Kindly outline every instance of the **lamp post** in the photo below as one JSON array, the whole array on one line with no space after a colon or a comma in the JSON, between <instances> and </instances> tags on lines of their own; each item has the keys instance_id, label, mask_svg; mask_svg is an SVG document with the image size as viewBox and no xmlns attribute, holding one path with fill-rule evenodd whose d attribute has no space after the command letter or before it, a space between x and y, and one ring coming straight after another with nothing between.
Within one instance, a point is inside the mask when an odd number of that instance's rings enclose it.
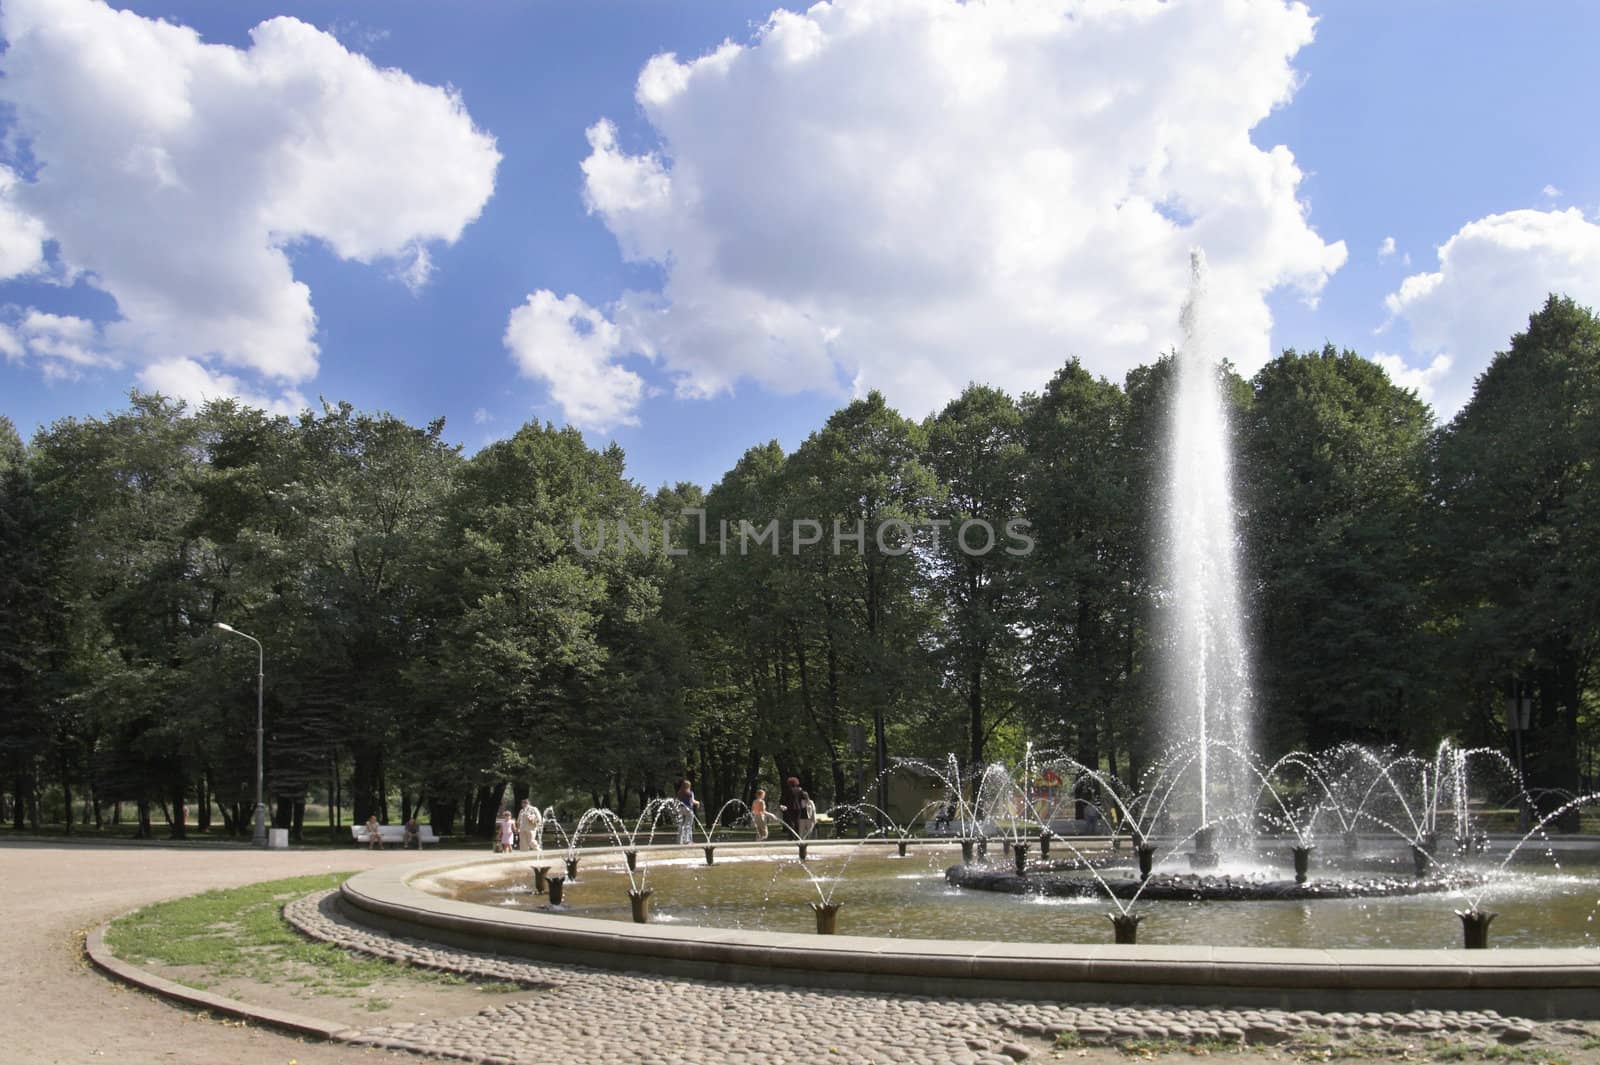
<instances>
[{"instance_id":1,"label":"lamp post","mask_svg":"<svg viewBox=\"0 0 1600 1065\"><path fill-rule=\"evenodd\" d=\"M1527 686L1514 679L1510 685L1507 703L1507 725L1514 739L1519 791L1519 831L1527 832L1531 821L1524 765L1524 747L1523 734L1529 729L1531 722L1532 698Z\"/></svg>"},{"instance_id":2,"label":"lamp post","mask_svg":"<svg viewBox=\"0 0 1600 1065\"><path fill-rule=\"evenodd\" d=\"M218 630L245 638L256 645L258 652L256 747L255 804L252 837L253 846L264 847L266 843L265 808L263 798L263 735L264 651L259 640L222 622L216 622L215 626Z\"/></svg>"}]
</instances>

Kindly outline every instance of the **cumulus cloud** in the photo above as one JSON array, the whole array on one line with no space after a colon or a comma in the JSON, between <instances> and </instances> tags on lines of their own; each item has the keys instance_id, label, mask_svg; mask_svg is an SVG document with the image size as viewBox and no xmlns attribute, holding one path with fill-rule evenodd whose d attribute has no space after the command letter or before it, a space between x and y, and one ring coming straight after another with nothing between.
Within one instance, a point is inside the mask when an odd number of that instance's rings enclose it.
<instances>
[{"instance_id":1,"label":"cumulus cloud","mask_svg":"<svg viewBox=\"0 0 1600 1065\"><path fill-rule=\"evenodd\" d=\"M1378 250L1378 258L1381 260L1391 257L1396 251L1396 244L1395 239L1391 236L1386 236L1381 243Z\"/></svg>"},{"instance_id":2,"label":"cumulus cloud","mask_svg":"<svg viewBox=\"0 0 1600 1065\"><path fill-rule=\"evenodd\" d=\"M1562 194L1561 190L1552 184L1546 184L1542 190L1542 194L1547 198L1554 199L1559 198Z\"/></svg>"},{"instance_id":3,"label":"cumulus cloud","mask_svg":"<svg viewBox=\"0 0 1600 1065\"><path fill-rule=\"evenodd\" d=\"M0 354L9 362L20 361L26 357L26 346L15 330L4 323L0 323Z\"/></svg>"},{"instance_id":4,"label":"cumulus cloud","mask_svg":"<svg viewBox=\"0 0 1600 1065\"><path fill-rule=\"evenodd\" d=\"M1600 299L1600 226L1590 222L1574 207L1564 211L1519 210L1488 216L1466 224L1438 249L1439 270L1410 276L1385 301L1392 318L1408 325L1412 357L1398 375L1427 373L1440 417L1450 418L1470 397L1475 378L1526 324L1551 292L1566 294L1591 307ZM1427 362L1425 371L1411 368Z\"/></svg>"},{"instance_id":5,"label":"cumulus cloud","mask_svg":"<svg viewBox=\"0 0 1600 1065\"><path fill-rule=\"evenodd\" d=\"M1060 4L939 0L833 0L798 14L778 11L749 44L728 43L694 60L656 55L637 78L636 98L653 131L653 141L630 148L604 119L590 128L584 195L628 259L660 265L665 280L658 290L625 292L606 311L618 340L584 347L586 373L632 352L656 359L684 397L717 394L746 379L775 390L883 390L909 413L926 412L976 377L1016 390L1040 387L1070 354L1114 376L1176 343L1191 247L1207 252L1221 347L1246 373L1270 357L1268 292L1290 285L1311 300L1346 257L1345 246L1319 237L1298 194L1301 173L1288 147L1254 145L1251 129L1291 98L1298 81L1291 58L1312 39L1314 20L1300 4L1138 0Z\"/></svg>"},{"instance_id":6,"label":"cumulus cloud","mask_svg":"<svg viewBox=\"0 0 1600 1065\"><path fill-rule=\"evenodd\" d=\"M7 167L0 165L0 280L34 272L44 265L43 250L45 231L42 223L18 207L14 200L15 189L18 183L16 173Z\"/></svg>"},{"instance_id":7,"label":"cumulus cloud","mask_svg":"<svg viewBox=\"0 0 1600 1065\"><path fill-rule=\"evenodd\" d=\"M346 260L386 264L409 283L421 283L427 272L427 242L456 240L491 195L499 157L492 137L475 128L459 97L354 54L332 36L291 18L275 18L253 28L249 49L204 43L192 29L113 9L97 0L6 0L0 18L6 49L0 60L0 99L15 115L10 135L25 144L36 167L31 181L0 178L0 270L13 275L29 267L11 210L37 228L22 235L52 238L65 268L113 296L120 317L105 326L101 340L108 351L149 368L148 379L240 383L218 366L251 373L271 387L286 388L316 375L319 355L310 289L294 277L288 252L297 242L316 239Z\"/></svg>"},{"instance_id":8,"label":"cumulus cloud","mask_svg":"<svg viewBox=\"0 0 1600 1065\"><path fill-rule=\"evenodd\" d=\"M270 413L293 416L310 407L305 398L298 390L287 389L277 396L268 396L254 391L236 376L217 372L193 359L174 359L154 363L144 368L138 375L139 384L146 390L183 400L194 410L209 400L233 398L245 405L262 409Z\"/></svg>"},{"instance_id":9,"label":"cumulus cloud","mask_svg":"<svg viewBox=\"0 0 1600 1065\"><path fill-rule=\"evenodd\" d=\"M559 299L549 290L539 290L511 313L503 341L524 376L542 380L568 419L581 427L602 430L621 424L637 424L632 414L644 392L643 378L613 362L624 353L619 328L578 297L571 294Z\"/></svg>"},{"instance_id":10,"label":"cumulus cloud","mask_svg":"<svg viewBox=\"0 0 1600 1065\"><path fill-rule=\"evenodd\" d=\"M1391 380L1398 386L1415 391L1421 400L1431 404L1435 399L1435 386L1446 377L1453 362L1451 356L1444 354L1436 355L1426 367L1419 368L1408 365L1402 356L1390 353L1378 352L1371 357L1373 361L1383 368Z\"/></svg>"},{"instance_id":11,"label":"cumulus cloud","mask_svg":"<svg viewBox=\"0 0 1600 1065\"><path fill-rule=\"evenodd\" d=\"M35 365L48 381L74 381L80 379L86 370L117 365L116 360L103 352L99 327L92 321L81 317L58 315L28 308L0 346L5 352L9 361L28 361Z\"/></svg>"}]
</instances>

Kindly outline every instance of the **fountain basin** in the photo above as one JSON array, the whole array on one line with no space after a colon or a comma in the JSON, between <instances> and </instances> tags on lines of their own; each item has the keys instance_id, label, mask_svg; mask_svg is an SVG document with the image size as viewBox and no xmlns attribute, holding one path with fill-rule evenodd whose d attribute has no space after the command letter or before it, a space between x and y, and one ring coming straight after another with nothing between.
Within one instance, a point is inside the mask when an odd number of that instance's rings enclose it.
<instances>
[{"instance_id":1,"label":"fountain basin","mask_svg":"<svg viewBox=\"0 0 1600 1065\"><path fill-rule=\"evenodd\" d=\"M1349 880L1319 880L1271 879L1195 874L1157 874L1142 882L1119 878L1100 882L1088 877L1039 875L1019 876L1012 872L986 867L961 865L950 868L945 874L947 882L962 889L1061 898L1104 898L1108 893L1122 899L1139 899L1151 901L1285 901L1323 899L1382 898L1454 892L1477 885L1481 878L1469 876L1437 876L1425 879L1410 877L1371 877Z\"/></svg>"},{"instance_id":2,"label":"fountain basin","mask_svg":"<svg viewBox=\"0 0 1600 1065\"><path fill-rule=\"evenodd\" d=\"M923 994L1350 1010L1489 1008L1531 1017L1600 1017L1600 950L1590 947L1468 951L1252 948L1231 946L1108 945L1104 941L1103 906L1085 908L1102 930L1087 944L900 938L637 924L486 905L431 895L413 885L443 876L502 871L526 879L525 862L479 857L464 862L381 868L353 876L341 888L343 905L359 921L393 933L546 961L728 980ZM703 875L734 869L745 848L728 846L729 862L707 870L696 850L661 847L655 864L677 855ZM586 849L597 882L613 863L623 884L622 856ZM1439 919L1452 938L1458 935L1448 906L1439 906ZM857 843L816 843L815 858ZM1161 909L1144 926L1159 927ZM597 890L586 876L585 895Z\"/></svg>"}]
</instances>

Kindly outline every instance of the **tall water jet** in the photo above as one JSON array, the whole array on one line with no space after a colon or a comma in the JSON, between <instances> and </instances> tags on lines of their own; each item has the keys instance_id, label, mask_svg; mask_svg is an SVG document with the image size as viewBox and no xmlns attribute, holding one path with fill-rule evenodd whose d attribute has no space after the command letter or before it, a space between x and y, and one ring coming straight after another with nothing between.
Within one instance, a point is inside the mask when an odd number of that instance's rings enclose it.
<instances>
[{"instance_id":1,"label":"tall water jet","mask_svg":"<svg viewBox=\"0 0 1600 1065\"><path fill-rule=\"evenodd\" d=\"M1247 801L1240 757L1251 749L1252 723L1246 640L1241 607L1229 423L1212 336L1206 318L1206 271L1203 252L1191 252L1191 287L1181 315L1183 340L1176 367L1176 389L1171 405L1166 513L1165 569L1167 576L1167 740L1194 750L1199 820L1202 826L1246 809Z\"/></svg>"}]
</instances>

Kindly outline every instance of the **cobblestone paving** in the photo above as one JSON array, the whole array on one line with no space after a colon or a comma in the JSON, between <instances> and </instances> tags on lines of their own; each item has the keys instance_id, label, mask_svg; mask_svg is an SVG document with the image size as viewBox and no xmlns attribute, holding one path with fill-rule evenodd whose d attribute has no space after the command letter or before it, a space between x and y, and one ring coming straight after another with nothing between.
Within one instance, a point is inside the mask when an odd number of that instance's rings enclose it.
<instances>
[{"instance_id":1,"label":"cobblestone paving","mask_svg":"<svg viewBox=\"0 0 1600 1065\"><path fill-rule=\"evenodd\" d=\"M518 982L530 988L530 997L465 1018L364 1029L357 1042L499 1065L542 1065L551 1061L635 1062L647 1065L732 1061L779 1065L817 1062L1006 1065L1042 1054L1065 1032L1087 1045L1145 1040L1177 1043L1300 1044L1328 1038L1445 1038L1482 1044L1526 1042L1544 1037L1540 1025L1488 1011L1422 1011L1406 1013L1359 1013L1086 1005L997 1000L952 1000L657 977L524 961L389 936L355 923L340 910L335 890L310 895L285 906L284 917L304 934L365 954L484 979Z\"/></svg>"}]
</instances>

